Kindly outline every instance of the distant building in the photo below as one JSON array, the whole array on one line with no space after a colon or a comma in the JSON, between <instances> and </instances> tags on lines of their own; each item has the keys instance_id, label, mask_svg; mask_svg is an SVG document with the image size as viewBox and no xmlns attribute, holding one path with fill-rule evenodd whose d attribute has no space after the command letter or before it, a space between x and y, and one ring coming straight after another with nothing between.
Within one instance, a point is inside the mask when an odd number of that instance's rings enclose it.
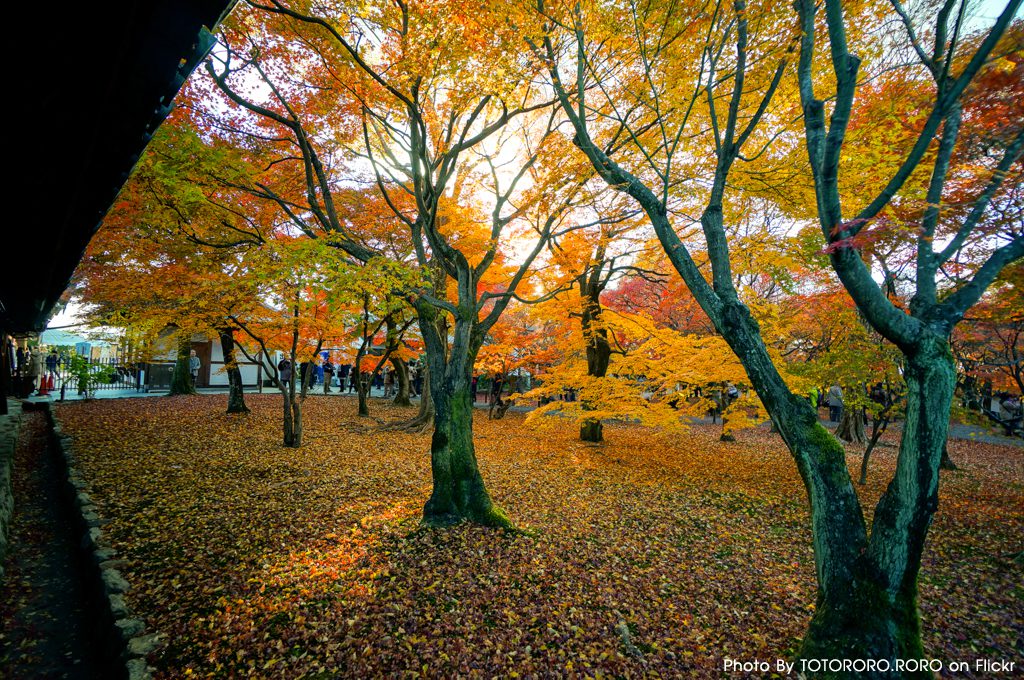
<instances>
[{"instance_id":1,"label":"distant building","mask_svg":"<svg viewBox=\"0 0 1024 680\"><path fill-rule=\"evenodd\" d=\"M224 361L223 350L219 341L204 334L194 334L191 339L191 349L195 350L201 364L195 387L227 387L229 383ZM149 363L149 373L145 383L152 389L170 388L170 378L177 355L177 347L176 343L177 329L169 327L162 331L154 345L152 358ZM235 358L241 374L243 386L256 387L267 374L266 368L248 359L236 345ZM259 358L258 354L253 357Z\"/></svg>"},{"instance_id":2,"label":"distant building","mask_svg":"<svg viewBox=\"0 0 1024 680\"><path fill-rule=\"evenodd\" d=\"M118 346L103 340L89 339L81 335L73 333L63 329L47 329L40 334L39 339L40 344L48 348L60 347L69 348L76 354L87 358L91 361L97 363L116 363L118 356Z\"/></svg>"}]
</instances>

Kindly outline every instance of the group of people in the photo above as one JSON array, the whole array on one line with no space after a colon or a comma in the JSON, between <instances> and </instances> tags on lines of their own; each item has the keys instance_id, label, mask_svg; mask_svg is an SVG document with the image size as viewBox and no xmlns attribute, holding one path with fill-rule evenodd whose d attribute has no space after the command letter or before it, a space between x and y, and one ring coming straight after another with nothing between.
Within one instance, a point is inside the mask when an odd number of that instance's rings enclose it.
<instances>
[{"instance_id":1,"label":"group of people","mask_svg":"<svg viewBox=\"0 0 1024 680\"><path fill-rule=\"evenodd\" d=\"M309 389L322 384L324 393L331 393L334 386L341 392L355 393L358 389L360 379L368 388L383 389L385 398L395 397L397 385L397 371L389 366L385 366L375 374L365 370L357 372L353 364L333 364L329 355L321 361L313 362L300 362L297 377L299 386L307 381ZM410 397L419 396L422 392L422 369L417 361L407 364ZM288 384L292 378L292 363L286 356L277 363L278 378L282 384Z\"/></svg>"},{"instance_id":2,"label":"group of people","mask_svg":"<svg viewBox=\"0 0 1024 680\"><path fill-rule=\"evenodd\" d=\"M484 393L484 403L489 405L488 414L489 418L502 418L512 402L503 401L502 395L506 385L506 375L499 370L489 377L482 375L474 375L471 380L470 390L473 404L477 404L480 386L482 382L490 381L489 387Z\"/></svg>"},{"instance_id":3,"label":"group of people","mask_svg":"<svg viewBox=\"0 0 1024 680\"><path fill-rule=\"evenodd\" d=\"M41 378L48 376L55 382L59 379L61 367L67 362L58 352L57 348L51 348L48 352L38 345L31 346L20 344L12 338L8 338L9 373L13 378L27 380L26 389L29 393L39 389L41 382Z\"/></svg>"},{"instance_id":4,"label":"group of people","mask_svg":"<svg viewBox=\"0 0 1024 680\"><path fill-rule=\"evenodd\" d=\"M832 384L827 391L813 386L808 395L808 400L815 409L819 409L824 406L827 406L829 410L829 422L837 423L841 420L844 407L844 395L841 386L837 384Z\"/></svg>"},{"instance_id":5,"label":"group of people","mask_svg":"<svg viewBox=\"0 0 1024 680\"><path fill-rule=\"evenodd\" d=\"M480 389L482 385L488 385L483 394L483 403L500 406L503 402L502 398L502 394L506 385L506 377L502 371L495 371L492 376L480 375L473 375L471 382L471 391L473 403L477 403L479 399Z\"/></svg>"}]
</instances>

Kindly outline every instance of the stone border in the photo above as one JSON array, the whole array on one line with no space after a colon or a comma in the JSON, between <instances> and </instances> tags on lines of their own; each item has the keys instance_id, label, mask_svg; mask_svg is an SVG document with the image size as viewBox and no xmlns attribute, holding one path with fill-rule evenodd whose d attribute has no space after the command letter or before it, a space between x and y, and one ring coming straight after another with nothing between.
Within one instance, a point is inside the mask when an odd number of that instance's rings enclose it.
<instances>
[{"instance_id":1,"label":"stone border","mask_svg":"<svg viewBox=\"0 0 1024 680\"><path fill-rule=\"evenodd\" d=\"M119 570L127 563L119 558L101 528L110 521L100 517L89 493L90 487L78 470L72 438L64 433L48 404L42 407L46 414L52 451L60 468L62 494L70 509L74 534L81 537L80 544L84 577L89 596L98 610L98 636L104 661L109 664L111 670L130 680L150 680L152 671L144 657L163 646L166 636L159 633L147 633L144 620L134 616L125 603L124 594L131 587Z\"/></svg>"},{"instance_id":2,"label":"stone border","mask_svg":"<svg viewBox=\"0 0 1024 680\"><path fill-rule=\"evenodd\" d=\"M13 490L12 486L13 460L17 439L19 421L15 413L9 412L6 416L0 417L0 584L4 583L5 573L5 565L9 547L9 533L14 510Z\"/></svg>"}]
</instances>

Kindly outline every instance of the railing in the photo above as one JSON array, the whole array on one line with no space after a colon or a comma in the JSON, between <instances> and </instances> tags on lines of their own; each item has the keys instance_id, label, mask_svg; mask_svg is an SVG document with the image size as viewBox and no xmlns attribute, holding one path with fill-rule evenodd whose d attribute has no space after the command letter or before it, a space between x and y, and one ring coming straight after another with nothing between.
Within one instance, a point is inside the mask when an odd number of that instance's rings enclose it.
<instances>
[{"instance_id":1,"label":"railing","mask_svg":"<svg viewBox=\"0 0 1024 680\"><path fill-rule=\"evenodd\" d=\"M42 394L48 392L56 398L62 399L73 396L89 396L98 392L134 390L141 391L145 388L142 382L142 365L134 364L125 365L113 360L90 360L80 356L63 356L54 361L47 359L44 365L42 374L39 379L37 393Z\"/></svg>"}]
</instances>

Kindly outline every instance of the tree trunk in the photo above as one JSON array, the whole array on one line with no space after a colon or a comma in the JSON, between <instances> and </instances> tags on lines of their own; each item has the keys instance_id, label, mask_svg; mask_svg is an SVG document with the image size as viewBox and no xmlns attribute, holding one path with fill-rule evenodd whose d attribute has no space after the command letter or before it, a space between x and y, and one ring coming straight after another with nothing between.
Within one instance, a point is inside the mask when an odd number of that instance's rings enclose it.
<instances>
[{"instance_id":1,"label":"tree trunk","mask_svg":"<svg viewBox=\"0 0 1024 680\"><path fill-rule=\"evenodd\" d=\"M582 331L586 342L586 351L588 376L602 378L606 376L610 361L611 351L607 331L602 322L602 310L600 302L600 294L604 286L600 284L603 265L603 258L598 257L598 262L591 273L582 277L580 283L583 306L581 316ZM586 418L580 424L580 440L590 442L603 442L603 427L600 421L594 418ZM581 401L581 407L583 411L593 410L593 405L584 397Z\"/></svg>"},{"instance_id":2,"label":"tree trunk","mask_svg":"<svg viewBox=\"0 0 1024 680\"><path fill-rule=\"evenodd\" d=\"M938 502L939 465L948 433L949 416L955 382L955 366L946 339L927 332L913 349L906 352L907 415L894 477L876 507L869 547L863 556L850 562L856 567L852 579L843 589L831 589L819 595L818 606L799 653L802 659L864 659L885 660L894 666L897 659L924 659L917 601L917 580L926 534ZM815 677L902 678L931 678L931 672L880 672L825 674Z\"/></svg>"},{"instance_id":3,"label":"tree trunk","mask_svg":"<svg viewBox=\"0 0 1024 680\"><path fill-rule=\"evenodd\" d=\"M741 360L754 387L776 424L796 463L808 494L818 587L817 606L799 653L800 660L831 659L888 659L921 658L920 627L916 611L916 582L879 577L897 570L908 575L911 563L915 580L923 534L906 531L905 527L895 526L886 532L886 522L897 524L910 516L921 516L913 509L921 507L906 486L921 482L905 464L876 511L873 532L869 543L865 520L849 474L844 448L817 420L817 414L805 399L791 393L778 373L760 337L756 323L743 305L735 301L722 307L722 334ZM929 419L908 415L907 439L920 441L919 426L930 428ZM808 677L887 677L868 673L826 672L807 672ZM910 386L910 408L917 406L921 386ZM899 544L906 545L908 535L917 536L899 558ZM908 511L905 515L891 510L885 498ZM951 386L945 397L945 418L947 422ZM927 435L945 437L945 423L941 431ZM915 379L913 368L908 373L908 385ZM872 556L876 547L887 555ZM941 446L935 450L936 467Z\"/></svg>"},{"instance_id":4,"label":"tree trunk","mask_svg":"<svg viewBox=\"0 0 1024 680\"><path fill-rule=\"evenodd\" d=\"M418 417L426 418L432 420L435 414L435 410L433 402L430 375L429 370L425 370L421 365L420 370L423 371L422 376L422 388L420 398L420 410Z\"/></svg>"},{"instance_id":5,"label":"tree trunk","mask_svg":"<svg viewBox=\"0 0 1024 680\"><path fill-rule=\"evenodd\" d=\"M721 442L735 442L736 440L730 429L728 429L728 421L729 417L725 408L721 413L722 431L719 440Z\"/></svg>"},{"instance_id":6,"label":"tree trunk","mask_svg":"<svg viewBox=\"0 0 1024 680\"><path fill-rule=\"evenodd\" d=\"M371 388L372 382L372 378L364 380L362 374L359 372L357 380L358 416L363 417L370 417L368 405L368 393Z\"/></svg>"},{"instance_id":7,"label":"tree trunk","mask_svg":"<svg viewBox=\"0 0 1024 680\"><path fill-rule=\"evenodd\" d=\"M836 432L836 437L850 443L865 443L866 439L864 427L863 416L861 409L853 407L844 408Z\"/></svg>"},{"instance_id":8,"label":"tree trunk","mask_svg":"<svg viewBox=\"0 0 1024 680\"><path fill-rule=\"evenodd\" d=\"M889 420L888 415L881 415L873 420L872 434L866 446L861 465L859 484L866 484L867 473L870 456L878 441L882 433L886 430Z\"/></svg>"},{"instance_id":9,"label":"tree trunk","mask_svg":"<svg viewBox=\"0 0 1024 680\"><path fill-rule=\"evenodd\" d=\"M735 399L730 396L724 384L721 391L721 398L719 403L721 403L720 414L722 429L719 440L721 442L735 442L736 439L728 425L729 415L729 409Z\"/></svg>"},{"instance_id":10,"label":"tree trunk","mask_svg":"<svg viewBox=\"0 0 1024 680\"><path fill-rule=\"evenodd\" d=\"M449 332L446 314L422 299L416 305L418 320L424 343L429 381L429 397L434 413L434 430L431 443L432 494L424 506L423 523L429 526L447 526L466 520L493 527L513 528L513 524L504 511L494 505L487 491L476 460L473 438L473 396L471 392L471 371L483 337L475 333L474 312L456 319L449 346ZM434 284L439 288L444 278L437 277ZM424 401L428 390L425 386Z\"/></svg>"},{"instance_id":11,"label":"tree trunk","mask_svg":"<svg viewBox=\"0 0 1024 680\"><path fill-rule=\"evenodd\" d=\"M293 400L292 405L293 423L292 448L301 448L304 431L302 412L302 404L301 400Z\"/></svg>"},{"instance_id":12,"label":"tree trunk","mask_svg":"<svg viewBox=\"0 0 1024 680\"><path fill-rule=\"evenodd\" d=\"M422 388L420 399L419 413L411 419L389 424L383 427L384 430L401 430L415 432L423 432L432 425L435 413L430 386L430 372L426 370L423 373Z\"/></svg>"},{"instance_id":13,"label":"tree trunk","mask_svg":"<svg viewBox=\"0 0 1024 680\"><path fill-rule=\"evenodd\" d=\"M431 444L431 465L433 476L433 491L424 508L424 523L433 526L447 526L465 519L487 526L509 528L513 526L506 514L492 503L478 468L474 449L472 424L473 410L468 371L466 375L442 382L435 380L431 386L434 408L434 431Z\"/></svg>"},{"instance_id":14,"label":"tree trunk","mask_svg":"<svg viewBox=\"0 0 1024 680\"><path fill-rule=\"evenodd\" d=\"M940 463L940 469L952 471L958 470L958 468L950 456L948 450L948 445L944 442Z\"/></svg>"},{"instance_id":15,"label":"tree trunk","mask_svg":"<svg viewBox=\"0 0 1024 680\"><path fill-rule=\"evenodd\" d=\"M191 379L190 362L191 339L184 331L180 331L182 337L178 340L177 357L172 376L169 395L195 395L196 391Z\"/></svg>"},{"instance_id":16,"label":"tree trunk","mask_svg":"<svg viewBox=\"0 0 1024 680\"><path fill-rule=\"evenodd\" d=\"M586 419L581 423L580 430L580 440L588 442L599 442L603 441L603 426L600 420L596 419Z\"/></svg>"},{"instance_id":17,"label":"tree trunk","mask_svg":"<svg viewBox=\"0 0 1024 680\"><path fill-rule=\"evenodd\" d=\"M396 406L411 406L410 393L410 381L407 363L400 358L394 356L389 359L394 369L397 381L398 389L397 393L392 403Z\"/></svg>"},{"instance_id":18,"label":"tree trunk","mask_svg":"<svg viewBox=\"0 0 1024 680\"><path fill-rule=\"evenodd\" d=\"M301 423L301 410L298 404L289 393L289 386L287 385L282 389L283 403L283 446L291 448L299 448L301 445L301 436L302 432Z\"/></svg>"},{"instance_id":19,"label":"tree trunk","mask_svg":"<svg viewBox=\"0 0 1024 680\"><path fill-rule=\"evenodd\" d=\"M368 394L372 384L372 375L368 380L364 380L362 367L369 341L364 337L361 347L357 353L353 369L356 379L356 389L358 405L358 416L363 417L370 417L368 405Z\"/></svg>"},{"instance_id":20,"label":"tree trunk","mask_svg":"<svg viewBox=\"0 0 1024 680\"><path fill-rule=\"evenodd\" d=\"M231 329L220 329L218 333L222 347L222 352L229 382L229 389L227 413L231 414L238 413L248 413L250 409L245 405L241 373L238 367L235 356L233 334Z\"/></svg>"},{"instance_id":21,"label":"tree trunk","mask_svg":"<svg viewBox=\"0 0 1024 680\"><path fill-rule=\"evenodd\" d=\"M965 408L976 412L981 410L981 394L978 387L978 382L977 378L971 375L967 375L964 379L963 384L963 404Z\"/></svg>"}]
</instances>

